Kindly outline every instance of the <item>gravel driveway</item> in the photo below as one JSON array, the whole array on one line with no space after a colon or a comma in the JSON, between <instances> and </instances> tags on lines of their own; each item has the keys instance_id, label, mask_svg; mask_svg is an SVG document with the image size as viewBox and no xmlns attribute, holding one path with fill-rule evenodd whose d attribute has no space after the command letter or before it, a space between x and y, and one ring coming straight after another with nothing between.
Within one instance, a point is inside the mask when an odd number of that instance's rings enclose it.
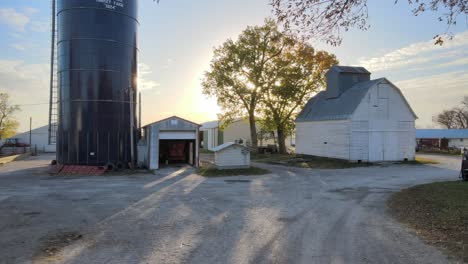
<instances>
[{"instance_id":1,"label":"gravel driveway","mask_svg":"<svg viewBox=\"0 0 468 264\"><path fill-rule=\"evenodd\" d=\"M397 165L339 170L314 170L265 165L259 165L275 173L270 175L250 177L231 177L228 183L225 178L208 179L195 175L191 168L175 168L162 170L155 175L92 177L50 177L45 173L49 155L0 166L0 263L252 263L450 263L436 248L426 245L409 231L386 215L385 200L394 192L411 185L442 180L457 180L458 173L455 160L440 159L445 164L434 166ZM72 232L83 235L81 239L57 246L52 254L44 254L50 238L68 232Z\"/></svg>"}]
</instances>

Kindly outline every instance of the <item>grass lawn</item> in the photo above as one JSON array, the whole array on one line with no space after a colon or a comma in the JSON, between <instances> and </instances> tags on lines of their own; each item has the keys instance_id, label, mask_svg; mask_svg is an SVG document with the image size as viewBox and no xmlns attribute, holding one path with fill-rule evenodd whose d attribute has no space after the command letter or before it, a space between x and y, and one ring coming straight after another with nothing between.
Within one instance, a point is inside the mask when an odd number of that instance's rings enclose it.
<instances>
[{"instance_id":1,"label":"grass lawn","mask_svg":"<svg viewBox=\"0 0 468 264\"><path fill-rule=\"evenodd\" d=\"M349 168L370 166L370 163L352 163L345 160L336 159L320 157L303 155L285 154L251 154L252 161L264 163L282 165L298 167L305 168L328 169L340 169Z\"/></svg>"},{"instance_id":2,"label":"grass lawn","mask_svg":"<svg viewBox=\"0 0 468 264\"><path fill-rule=\"evenodd\" d=\"M421 185L406 189L393 195L388 202L389 210L398 220L406 224L415 230L418 235L419 235L429 243L438 247L448 254L468 263L468 183L460 181L453 182L441 182Z\"/></svg>"},{"instance_id":3,"label":"grass lawn","mask_svg":"<svg viewBox=\"0 0 468 264\"><path fill-rule=\"evenodd\" d=\"M424 165L437 164L439 163L435 160L429 159L428 158L416 157L417 158L413 161L406 161L398 162L398 164L402 164L417 165Z\"/></svg>"},{"instance_id":4,"label":"grass lawn","mask_svg":"<svg viewBox=\"0 0 468 264\"><path fill-rule=\"evenodd\" d=\"M416 153L418 154L432 154L441 155L458 156L462 156L461 152L459 151L453 152L437 150L421 150Z\"/></svg>"},{"instance_id":5,"label":"grass lawn","mask_svg":"<svg viewBox=\"0 0 468 264\"><path fill-rule=\"evenodd\" d=\"M218 177L235 176L246 175L244 176L255 175L263 175L271 173L271 172L265 169L254 167L249 167L251 168L237 169L228 169L206 168L200 168L197 173L202 176L207 177Z\"/></svg>"}]
</instances>

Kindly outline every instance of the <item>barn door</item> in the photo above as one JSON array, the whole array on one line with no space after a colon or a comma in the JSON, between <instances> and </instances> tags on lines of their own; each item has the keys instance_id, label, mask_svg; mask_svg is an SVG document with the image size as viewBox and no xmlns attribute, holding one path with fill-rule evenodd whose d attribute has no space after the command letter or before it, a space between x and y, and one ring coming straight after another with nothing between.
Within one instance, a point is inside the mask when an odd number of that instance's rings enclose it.
<instances>
[{"instance_id":1,"label":"barn door","mask_svg":"<svg viewBox=\"0 0 468 264\"><path fill-rule=\"evenodd\" d=\"M384 159L384 154L385 148L384 139L385 141L384 133L380 132L371 132L370 135L369 159L371 162L378 161L383 161Z\"/></svg>"},{"instance_id":2,"label":"barn door","mask_svg":"<svg viewBox=\"0 0 468 264\"><path fill-rule=\"evenodd\" d=\"M372 132L370 142L371 142L370 151L370 161L393 161L398 160L398 153L399 147L398 134L391 132Z\"/></svg>"},{"instance_id":3,"label":"barn door","mask_svg":"<svg viewBox=\"0 0 468 264\"><path fill-rule=\"evenodd\" d=\"M398 133L392 132L385 132L384 135L385 140L384 141L384 155L383 160L386 161L394 161L398 160L399 145L398 138Z\"/></svg>"}]
</instances>

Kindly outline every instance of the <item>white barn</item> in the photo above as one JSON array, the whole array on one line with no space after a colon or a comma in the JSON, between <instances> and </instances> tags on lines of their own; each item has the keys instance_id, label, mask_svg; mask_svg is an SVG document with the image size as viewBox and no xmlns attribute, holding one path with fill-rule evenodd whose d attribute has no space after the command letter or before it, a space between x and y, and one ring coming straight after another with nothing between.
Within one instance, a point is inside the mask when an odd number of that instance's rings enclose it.
<instances>
[{"instance_id":1,"label":"white barn","mask_svg":"<svg viewBox=\"0 0 468 264\"><path fill-rule=\"evenodd\" d=\"M417 117L400 90L393 84L385 78L370 80L371 73L362 67L333 66L326 75L327 79L327 89L319 93L308 102L296 120L296 153L361 162L415 160L415 121Z\"/></svg>"},{"instance_id":2,"label":"white barn","mask_svg":"<svg viewBox=\"0 0 468 264\"><path fill-rule=\"evenodd\" d=\"M215 158L214 162L217 168L225 169L244 168L250 168L250 152L247 147L242 145L231 142L212 148L215 154Z\"/></svg>"}]
</instances>

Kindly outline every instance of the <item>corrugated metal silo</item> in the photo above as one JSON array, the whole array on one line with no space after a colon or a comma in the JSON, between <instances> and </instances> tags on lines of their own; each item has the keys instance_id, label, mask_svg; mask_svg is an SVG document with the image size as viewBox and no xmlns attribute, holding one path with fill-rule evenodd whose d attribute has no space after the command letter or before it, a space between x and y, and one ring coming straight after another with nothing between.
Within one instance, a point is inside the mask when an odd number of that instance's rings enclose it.
<instances>
[{"instance_id":1,"label":"corrugated metal silo","mask_svg":"<svg viewBox=\"0 0 468 264\"><path fill-rule=\"evenodd\" d=\"M59 98L59 124L57 136L57 142L58 162L62 164L91 165L104 165L110 163L120 166L126 166L131 160L131 150L135 143L131 136L137 123L135 112L136 98L131 94L136 94L137 62L138 49L137 44L137 31L138 27L137 12L137 0L58 0L57 16L58 22L58 76Z\"/></svg>"}]
</instances>

